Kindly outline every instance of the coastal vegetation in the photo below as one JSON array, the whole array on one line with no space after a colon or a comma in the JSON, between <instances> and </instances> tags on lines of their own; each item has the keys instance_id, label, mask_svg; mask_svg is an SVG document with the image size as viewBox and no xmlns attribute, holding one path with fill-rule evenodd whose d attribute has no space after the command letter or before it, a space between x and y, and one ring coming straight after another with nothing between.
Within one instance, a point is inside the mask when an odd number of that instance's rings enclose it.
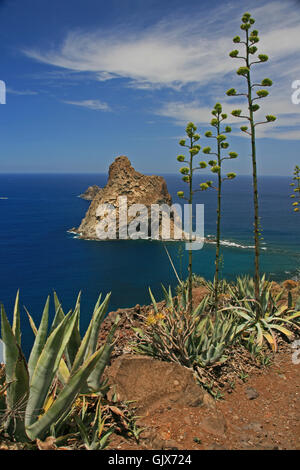
<instances>
[{"instance_id":1,"label":"coastal vegetation","mask_svg":"<svg viewBox=\"0 0 300 470\"><path fill-rule=\"evenodd\" d=\"M105 391L105 382L100 381L113 349L113 337L119 321L117 317L105 343L99 350L97 347L99 331L107 310L110 294L106 296L102 303L100 295L94 309L90 323L82 340L79 329L80 321L80 293L74 309L65 314L55 292L54 295L55 315L52 323L49 328L49 296L46 301L39 327L36 326L30 314L28 313L29 320L35 335L35 340L27 363L21 347L20 309L18 292L15 303L12 326L8 320L3 306L1 306L1 325L2 337L5 347L5 374L0 379L0 430L4 432L9 436L20 441L42 439L48 435L57 436L62 428L66 428L68 421L74 420L81 431L80 418L72 405L83 395L86 401L90 395L99 399ZM99 413L96 407L95 422L99 420Z\"/></svg>"},{"instance_id":2,"label":"coastal vegetation","mask_svg":"<svg viewBox=\"0 0 300 470\"><path fill-rule=\"evenodd\" d=\"M294 181L290 184L293 188L293 193L291 197L294 201L292 204L294 212L299 212L300 196L300 167L296 164L293 174L293 179Z\"/></svg>"},{"instance_id":3,"label":"coastal vegetation","mask_svg":"<svg viewBox=\"0 0 300 470\"><path fill-rule=\"evenodd\" d=\"M221 231L222 192L222 185L224 181L233 179L236 177L236 173L232 172L228 172L224 178L222 172L222 165L225 160L238 158L238 153L231 151L224 157L221 152L229 148L226 135L232 131L231 127L227 125L224 129L221 129L221 123L228 118L228 115L222 112L222 105L218 102L212 111L214 117L211 121L211 125L214 129L215 134L208 130L205 134L207 138L216 140L216 147L215 151L212 151L210 146L203 148L203 154L214 155L218 160L209 160L208 164L210 167L211 172L217 175L217 186L215 187L212 181L207 181L200 184L201 190L206 190L212 188L217 190L217 207L216 242L215 270L214 285L214 308L216 312L218 309L219 281L220 253ZM200 162L201 168L206 168L207 166L206 162Z\"/></svg>"},{"instance_id":4,"label":"coastal vegetation","mask_svg":"<svg viewBox=\"0 0 300 470\"><path fill-rule=\"evenodd\" d=\"M248 120L249 126L242 126L240 130L250 136L252 153L255 259L253 276L237 277L236 281L230 282L220 277L220 255L222 199L223 181L235 179L236 174L232 172L223 173L223 161L237 158L237 152L228 152L227 134L231 132L231 127L221 125L228 118L219 102L212 109L213 118L210 123L215 132L207 131L205 137L215 140L217 148L203 147L204 155L213 155L214 159L193 164L201 149L198 143L200 136L194 123L188 122L186 129L186 139L181 139L179 145L187 150L188 155L178 155L177 160L185 165L180 170L183 182L188 185L187 191L178 191L178 197L189 202L191 211L195 192L213 189L217 191L216 247L214 282L207 281L193 273L193 249L188 249L188 278L179 284L176 294L163 286L164 301L158 302L149 288L152 305L148 314L137 314L140 326L133 327L134 339L128 346L129 352L184 366L194 374L198 382L214 396L219 398L218 391L209 383L214 374L222 374L222 368L234 354L248 354L253 362L261 367L268 363L270 355L279 351L279 342L290 341L300 329L300 299L292 296L290 288L275 289L274 284L260 273L260 226L257 178L256 125L273 122L276 118L269 114L263 122L256 122L254 116L260 106L254 102L268 96L268 91L259 87L270 87L273 81L265 77L259 84L252 81L251 69L254 64L267 62L268 56L258 54L258 60L250 61L257 51L258 31L251 29L255 21L248 12L242 16L241 28L245 33L245 41L235 36L234 43L246 46L244 57L237 49L231 52L230 57L244 60L246 65L237 69L237 74L245 78L247 91L239 94L233 87L227 91L227 96L245 96L248 107L248 115L237 109L232 111L233 116ZM80 293L74 308L65 314L56 293L54 293L54 320L49 324L50 300L48 296L38 327L29 311L27 314L35 339L27 361L22 350L19 292L16 298L11 325L1 304L1 335L5 348L5 364L0 369L0 437L23 443L30 448L40 447L48 439L54 439L56 444L73 441L73 446L90 450L103 449L117 428L138 441L141 430L137 428L135 417L124 402L120 402L115 394L108 400L110 385L104 377L104 371L109 364L115 343L115 334L121 320L117 314L104 341L99 346L99 338L110 300L110 293L103 300L100 294L92 313L90 322L82 338L80 332ZM207 168L217 176L217 186L210 180L201 183L198 189L193 188L193 172ZM294 173L294 199L300 195L300 168L296 165ZM202 298L197 303L193 294L198 287L202 289ZM190 213L189 241L192 241L192 214ZM124 168L129 172L130 164L122 157ZM298 212L299 201L294 201L294 211ZM258 87L255 98L252 92ZM114 421L116 416L119 420L117 426ZM96 189L97 198L102 197Z\"/></svg>"},{"instance_id":5,"label":"coastal vegetation","mask_svg":"<svg viewBox=\"0 0 300 470\"><path fill-rule=\"evenodd\" d=\"M256 126L273 122L277 119L272 115L265 115L265 121L255 121L255 113L261 108L256 102L268 96L269 92L264 87L268 87L272 86L272 80L268 78L264 78L259 84L254 82L252 76L252 70L254 65L264 63L268 61L268 56L264 54L259 54L255 57L258 50L256 45L259 41L258 30L252 28L255 20L247 11L242 17L242 21L240 28L244 33L244 41L238 36L233 37L233 43L244 45L244 53L237 49L230 51L229 56L234 59L241 59L245 64L238 68L236 74L246 79L246 90L238 93L235 88L231 88L227 91L227 95L232 97L241 96L245 97L248 109L248 113L243 113L241 109L234 109L231 114L235 117L248 121L250 128L244 125L240 128L242 132L250 136L251 140L252 171L253 185L254 221L255 262L254 278L255 292L255 298L258 306L260 299L259 285L260 281L260 227L259 206L257 172L256 132ZM254 94L255 88L259 88L255 96Z\"/></svg>"}]
</instances>

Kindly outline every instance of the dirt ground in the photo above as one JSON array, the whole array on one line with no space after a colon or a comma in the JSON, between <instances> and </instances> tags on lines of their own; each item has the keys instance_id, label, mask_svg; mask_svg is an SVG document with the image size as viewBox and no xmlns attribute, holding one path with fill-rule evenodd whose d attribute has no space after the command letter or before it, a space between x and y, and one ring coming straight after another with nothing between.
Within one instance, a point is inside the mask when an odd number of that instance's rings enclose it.
<instances>
[{"instance_id":1,"label":"dirt ground","mask_svg":"<svg viewBox=\"0 0 300 470\"><path fill-rule=\"evenodd\" d=\"M293 364L292 359L293 349L289 346L275 356L275 360L271 365L252 373L248 377L238 380L233 389L225 393L223 399L217 400L211 408L205 407L176 407L158 408L151 415L143 417L138 423L145 428L140 437L139 443L114 435L111 440L108 449L120 449L124 450L143 449L184 449L191 450L244 449L291 450L300 449L300 364Z\"/></svg>"}]
</instances>

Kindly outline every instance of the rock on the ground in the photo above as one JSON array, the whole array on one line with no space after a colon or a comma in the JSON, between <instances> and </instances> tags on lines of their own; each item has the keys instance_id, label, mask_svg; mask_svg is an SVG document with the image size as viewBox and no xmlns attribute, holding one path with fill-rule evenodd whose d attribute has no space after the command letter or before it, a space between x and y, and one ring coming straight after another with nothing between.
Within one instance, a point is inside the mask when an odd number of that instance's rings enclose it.
<instances>
[{"instance_id":1,"label":"rock on the ground","mask_svg":"<svg viewBox=\"0 0 300 470\"><path fill-rule=\"evenodd\" d=\"M259 392L258 394L257 390L252 387L247 387L246 392L245 390L246 396L247 396L249 400L253 400L259 397Z\"/></svg>"},{"instance_id":2,"label":"rock on the ground","mask_svg":"<svg viewBox=\"0 0 300 470\"><path fill-rule=\"evenodd\" d=\"M118 399L123 401L134 400L134 404L141 413L146 414L152 410L162 406L183 405L193 407L203 405L205 393L201 387L196 383L192 371L178 364L170 362L163 362L146 356L130 355L126 354L117 358L108 370L107 375L111 386L109 394L109 399L115 392Z\"/></svg>"}]
</instances>

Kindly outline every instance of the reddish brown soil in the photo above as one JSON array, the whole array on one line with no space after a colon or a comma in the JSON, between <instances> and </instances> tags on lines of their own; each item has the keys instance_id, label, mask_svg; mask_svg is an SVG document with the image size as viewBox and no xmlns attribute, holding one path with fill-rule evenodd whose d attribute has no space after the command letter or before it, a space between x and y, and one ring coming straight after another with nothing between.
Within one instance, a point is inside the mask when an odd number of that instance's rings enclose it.
<instances>
[{"instance_id":1,"label":"reddish brown soil","mask_svg":"<svg viewBox=\"0 0 300 470\"><path fill-rule=\"evenodd\" d=\"M157 409L152 414L141 419L140 425L146 428L138 444L133 440L126 440L118 435L112 438L109 448L126 450L137 449L196 449L200 450L211 449L300 449L300 384L299 377L300 365L292 364L292 349L288 346L285 351L278 353L273 364L259 372L255 372L244 381L239 379L233 391L225 394L224 399L216 401L215 408L209 409L205 407L194 408L184 407ZM256 398L249 399L246 392L248 388L254 389L254 395L259 394Z\"/></svg>"}]
</instances>

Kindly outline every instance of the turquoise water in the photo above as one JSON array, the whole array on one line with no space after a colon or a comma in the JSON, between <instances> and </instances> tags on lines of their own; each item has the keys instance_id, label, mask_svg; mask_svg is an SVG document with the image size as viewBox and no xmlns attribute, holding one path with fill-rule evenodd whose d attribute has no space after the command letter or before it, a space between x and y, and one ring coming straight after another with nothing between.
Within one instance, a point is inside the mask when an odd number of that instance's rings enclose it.
<instances>
[{"instance_id":1,"label":"turquoise water","mask_svg":"<svg viewBox=\"0 0 300 470\"><path fill-rule=\"evenodd\" d=\"M91 309L100 291L104 293L112 291L110 310L149 302L148 289L149 285L157 297L161 296L160 284L176 286L176 279L161 242L149 241L87 241L74 238L67 230L74 226L78 226L90 203L77 197L90 185L95 184L102 186L106 183L106 175L70 175L0 175L0 196L9 198L0 200L0 300L10 313L17 288L21 288L21 304L27 307L35 319L39 319L47 295L56 289L66 311L73 306L78 291L82 289L82 327L84 328L90 319ZM265 177L260 180L260 196L261 220L264 242L261 258L262 269L275 281L296 276L300 263L300 216L291 210L289 177ZM223 232L223 276L231 280L241 273L251 273L253 269L252 208L251 177L239 177L234 181L224 185ZM214 269L214 245L205 244L202 250L194 252L194 272L212 280ZM196 195L196 202L205 203L205 236L212 236L215 232L215 193L201 192ZM180 243L168 242L167 246L178 270L185 277L187 273L179 265L186 266L186 251L181 264L179 253ZM178 175L164 175L174 202L179 202L176 193L185 186ZM29 348L32 338L26 315L22 308L23 342L25 350Z\"/></svg>"}]
</instances>

